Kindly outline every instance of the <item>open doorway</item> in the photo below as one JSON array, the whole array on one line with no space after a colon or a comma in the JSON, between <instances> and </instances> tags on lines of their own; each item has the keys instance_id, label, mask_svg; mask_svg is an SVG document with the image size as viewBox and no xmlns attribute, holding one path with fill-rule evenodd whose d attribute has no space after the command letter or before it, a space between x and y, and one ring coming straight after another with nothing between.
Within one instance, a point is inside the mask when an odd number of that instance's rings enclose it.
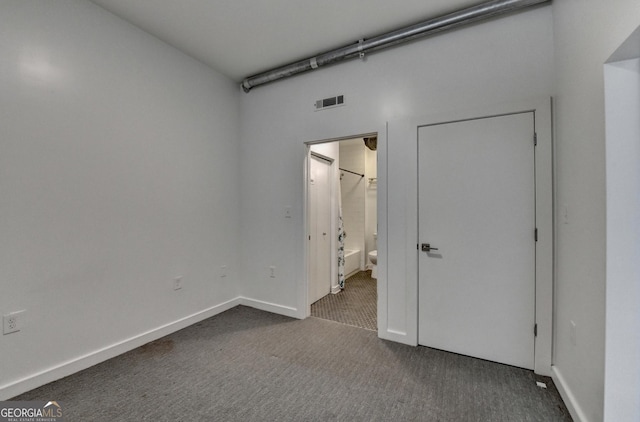
<instances>
[{"instance_id":1,"label":"open doorway","mask_svg":"<svg viewBox=\"0 0 640 422\"><path fill-rule=\"evenodd\" d=\"M308 240L307 257L307 284L309 315L376 331L377 326L377 137L374 133L335 140L308 144L306 192L307 222L306 232Z\"/></svg>"}]
</instances>

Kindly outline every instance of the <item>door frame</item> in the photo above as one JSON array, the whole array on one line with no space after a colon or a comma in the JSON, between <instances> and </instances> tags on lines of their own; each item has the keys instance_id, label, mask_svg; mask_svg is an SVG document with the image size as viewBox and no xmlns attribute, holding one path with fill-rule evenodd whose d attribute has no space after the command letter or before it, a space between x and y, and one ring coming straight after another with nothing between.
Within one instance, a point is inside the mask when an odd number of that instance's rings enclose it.
<instances>
[{"instance_id":1,"label":"door frame","mask_svg":"<svg viewBox=\"0 0 640 422\"><path fill-rule=\"evenodd\" d=\"M304 179L303 206L304 249L303 253L304 259L304 267L302 289L305 307L304 309L303 318L308 318L311 314L311 304L309 298L310 268L310 247L308 239L309 235L310 213L310 193L309 185L311 150L312 145L331 143L357 138L377 136L379 132L365 132L365 133L304 142L305 150L305 155L303 175ZM337 234L337 224L338 212L337 193L335 189L335 185L339 179L339 172L337 164L335 160L320 153L314 151L313 154L331 162L331 175L332 219L331 228L332 232ZM331 293L338 293L340 288L333 290L338 283L337 274L337 260L332 260ZM335 250L337 258L337 236L331 236L331 250ZM381 198L377 197L377 207L380 208ZM380 315L380 301L377 302L378 316ZM380 265L380 253L377 258ZM380 161L376 164L380 167Z\"/></svg>"},{"instance_id":2,"label":"door frame","mask_svg":"<svg viewBox=\"0 0 640 422\"><path fill-rule=\"evenodd\" d=\"M462 155L470 160L473 156L464 150L473 146L468 143L470 138L464 138L467 142L460 144L455 142L456 137L455 133L463 133L467 136L481 136L474 141L487 142L481 149L489 153L497 166L506 165L510 166L511 156L504 153L499 149L513 147L518 155L513 157L519 164L515 167L510 167L514 177L521 180L519 184L504 186L509 190L507 195L519 195L527 191L526 196L516 198L524 202L516 202L513 210L505 210L502 205L500 210L491 208L492 212L509 214L516 213L519 217L528 216L523 220L519 220L518 228L513 227L517 234L517 248L523 248L523 266L511 267L515 272L526 268L525 278L516 283L520 288L514 296L509 296L509 300L522 301L517 309L512 308L507 319L513 322L518 321L518 328L514 331L509 331L511 336L522 341L522 345L511 345L504 334L493 331L494 339L497 343L503 340L501 351L476 347L467 336L453 335L458 341L450 339L452 331L442 331L442 326L433 323L433 312L429 311L429 306L440 306L433 302L433 294L437 294L439 290L433 283L440 285L451 295L452 290L446 290L448 283L455 280L448 280L443 284L438 280L433 278L430 268L433 257L428 257L423 253L418 253L418 316L418 341L420 345L439 348L473 356L487 356L483 358L495 361L532 370L534 365L535 319L535 242L535 207L536 203L535 180L536 148L535 143L534 113L530 111L459 120L433 125L423 125L418 127L418 225L419 242L433 241L442 249L440 242L447 243L442 237L445 233L435 227L435 223L429 215L431 211L442 212L446 208L440 208L431 202L428 192L433 185L430 178L436 175L430 165L438 167L438 171L446 172L453 170L432 153L438 150L438 144L446 145L449 140L457 147L445 150L457 156ZM464 321L470 321L475 318L467 312L453 312L454 306L448 306L450 316L445 316L443 324L451 330L456 330L449 319L465 315ZM497 133L505 128L513 131L515 139L499 135L500 140L492 146L492 140L477 133ZM502 263L499 254L492 257L484 256L493 263L491 269L499 271L499 267L509 267L509 263ZM491 304L496 296L484 296L484 306L474 309L482 314L476 314L480 321L484 317L480 309L486 310L486 303ZM465 230L465 240L471 238L473 242L478 242L473 225ZM482 210L487 204L490 208L495 206L495 197L483 195L483 200L491 198L490 202L479 206ZM466 267L469 275L477 273L474 267ZM511 179L511 173L502 173L504 181ZM478 288L478 283L470 283L465 288ZM494 231L499 232L505 228L501 223L500 227L494 226ZM431 138L434 133L440 133L444 138ZM438 273L440 277L447 277L448 271ZM477 216L477 212L469 208L465 210ZM502 294L501 288L492 291L498 295ZM453 172L468 171L462 168L456 168ZM492 188L487 186L485 192L495 192ZM422 223L432 227L426 232ZM504 329L515 329L510 322L509 327ZM462 219L474 218L470 214ZM430 235L435 235L437 239L429 239ZM438 233L430 234L432 228ZM466 176L470 176L476 173L465 173ZM450 220L446 226L452 228ZM486 227L480 231L486 234ZM439 266L446 266L444 260ZM499 277L501 283L507 280ZM482 344L483 339L475 338ZM459 247L469 253L464 246ZM507 297L502 297L499 301L504 301ZM455 290L461 294L464 290ZM482 169L475 169L482 174ZM441 178L436 185L441 185ZM465 226L465 221L458 222ZM494 321L499 325L503 322ZM495 138L495 134L488 137ZM479 187L481 194L483 188ZM452 208L447 209L452 212Z\"/></svg>"},{"instance_id":3,"label":"door frame","mask_svg":"<svg viewBox=\"0 0 640 422\"><path fill-rule=\"evenodd\" d=\"M538 231L538 241L535 246L536 255L535 320L538 334L534 341L534 371L538 374L551 377L553 336L554 282L554 235L554 160L552 136L552 98L544 97L475 108L407 118L388 123L387 139L405 144L395 152L388 147L387 162L387 203L405 204L405 207L388 207L386 218L398 228L406 226L405 233L398 230L389 233L387 244L388 255L386 278L404 280L402 291L391 291L385 299L392 303L382 303L381 306L404 309L404 314L389 315L387 331L380 337L412 345L418 345L418 181L418 126L436 124L516 113L533 112L537 144L535 156L536 202L535 214Z\"/></svg>"}]
</instances>

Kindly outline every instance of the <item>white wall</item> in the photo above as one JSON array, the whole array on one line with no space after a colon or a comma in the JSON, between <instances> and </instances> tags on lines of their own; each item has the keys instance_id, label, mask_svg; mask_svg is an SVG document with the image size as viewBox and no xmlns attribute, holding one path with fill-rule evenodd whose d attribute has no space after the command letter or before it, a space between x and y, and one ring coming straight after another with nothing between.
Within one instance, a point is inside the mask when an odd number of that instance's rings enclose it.
<instances>
[{"instance_id":1,"label":"white wall","mask_svg":"<svg viewBox=\"0 0 640 422\"><path fill-rule=\"evenodd\" d=\"M640 4L635 0L619 0L608 2L596 0L564 0L553 2L555 49L555 98L556 160L557 258L555 324L555 369L567 402L573 409L574 417L586 421L598 421L603 419L604 381L605 305L605 143L603 65L613 52L638 25L640 18ZM572 320L576 325L575 344L572 340L570 325Z\"/></svg>"},{"instance_id":2,"label":"white wall","mask_svg":"<svg viewBox=\"0 0 640 422\"><path fill-rule=\"evenodd\" d=\"M640 117L640 58L619 61L605 67L606 108L606 191L607 204L606 309L605 384L605 421L630 421L640 419ZM640 28L635 33L636 56L640 57Z\"/></svg>"},{"instance_id":3,"label":"white wall","mask_svg":"<svg viewBox=\"0 0 640 422\"><path fill-rule=\"evenodd\" d=\"M309 146L310 151L314 152L339 162L339 144L332 142L326 142L324 143L320 143L314 144Z\"/></svg>"},{"instance_id":4,"label":"white wall","mask_svg":"<svg viewBox=\"0 0 640 422\"><path fill-rule=\"evenodd\" d=\"M283 313L303 316L304 292L303 167L306 141L342 137L375 132L379 134L378 169L380 206L402 213L409 196L402 177L385 179L405 163L403 154L412 148L402 139L386 138L386 122L410 116L430 114L552 95L553 37L551 7L544 6L368 56L365 61L351 61L255 89L241 98L242 117L242 179L241 220L242 279L247 280L245 295L283 309ZM385 289L379 293L384 313L379 321L380 336L410 343L418 336L415 326L416 305L405 281L408 268L404 258L416 250L405 249L407 239L415 235L415 227L407 227L401 220L383 221L379 212L379 253L384 268L387 231L394 236L393 245L400 245L388 263L388 286L385 273L378 281ZM345 95L345 106L314 112L314 100L337 94ZM293 224L288 225L279 217L283 204L293 204ZM276 279L265 278L266 270L276 260L284 267ZM394 161L387 161L386 153L394 154Z\"/></svg>"},{"instance_id":5,"label":"white wall","mask_svg":"<svg viewBox=\"0 0 640 422\"><path fill-rule=\"evenodd\" d=\"M603 63L639 23L640 5L634 0L565 0L368 56L365 61L351 61L240 94L237 85L87 1L5 0L0 5L0 197L0 313L27 309L23 332L0 337L0 381L0 398L8 397L70 370L107 357L105 350L124 350L141 341L194 320L181 318L219 310L240 293L274 311L305 317L303 196L306 141L378 132L381 205L400 215L408 194L397 171L409 150L403 139L387 138L386 121L551 95L556 96L557 250L555 371L574 415L587 422L603 419L605 372L605 145ZM407 244L415 228L394 220L380 221L382 261L390 245L401 245L391 253L380 298L386 305L380 335L401 341L411 334L412 324L405 280ZM314 100L343 93L347 105L314 113ZM171 280L184 275L184 290L173 292ZM283 219L283 207L293 206L293 219ZM615 396L608 396L607 412L616 407ZM277 265L276 279L268 277L268 266ZM228 265L228 277L219 277L220 265ZM570 320L576 324L575 345L570 334ZM236 146L240 116L241 151Z\"/></svg>"},{"instance_id":6,"label":"white wall","mask_svg":"<svg viewBox=\"0 0 640 422\"><path fill-rule=\"evenodd\" d=\"M7 398L121 352L219 311L238 295L239 167L239 114L237 84L93 4L78 0L5 0L0 3L0 128L0 313L27 310L23 331L0 337L0 398ZM174 292L171 279L183 275L184 289ZM220 265L228 265L228 277L220 278Z\"/></svg>"},{"instance_id":7,"label":"white wall","mask_svg":"<svg viewBox=\"0 0 640 422\"><path fill-rule=\"evenodd\" d=\"M346 172L341 172L342 175L340 183L341 187L342 209L345 234L345 249L359 250L361 259L360 268L364 269L365 243L365 178ZM364 174L365 170L365 148L362 138L350 141L342 141L339 143L340 151L340 167L357 173Z\"/></svg>"}]
</instances>

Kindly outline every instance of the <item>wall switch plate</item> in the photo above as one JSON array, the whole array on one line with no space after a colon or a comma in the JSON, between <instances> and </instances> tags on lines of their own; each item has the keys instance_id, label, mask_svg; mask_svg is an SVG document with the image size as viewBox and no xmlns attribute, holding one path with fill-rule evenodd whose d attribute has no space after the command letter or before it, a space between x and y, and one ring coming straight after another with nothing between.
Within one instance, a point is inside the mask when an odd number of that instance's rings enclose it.
<instances>
[{"instance_id":1,"label":"wall switch plate","mask_svg":"<svg viewBox=\"0 0 640 422\"><path fill-rule=\"evenodd\" d=\"M23 326L25 310L21 310L23 311L14 312L3 316L3 334L8 334L20 331Z\"/></svg>"},{"instance_id":2,"label":"wall switch plate","mask_svg":"<svg viewBox=\"0 0 640 422\"><path fill-rule=\"evenodd\" d=\"M289 219L292 218L292 207L290 206L285 206L284 211L284 217Z\"/></svg>"},{"instance_id":3,"label":"wall switch plate","mask_svg":"<svg viewBox=\"0 0 640 422\"><path fill-rule=\"evenodd\" d=\"M182 289L183 285L183 277L181 276L174 278L173 284L173 288L174 290L178 290Z\"/></svg>"},{"instance_id":4,"label":"wall switch plate","mask_svg":"<svg viewBox=\"0 0 640 422\"><path fill-rule=\"evenodd\" d=\"M276 267L274 266L270 266L269 269L270 278L275 278L275 273Z\"/></svg>"},{"instance_id":5,"label":"wall switch plate","mask_svg":"<svg viewBox=\"0 0 640 422\"><path fill-rule=\"evenodd\" d=\"M571 344L575 346L577 343L576 324L574 321L570 321L570 340Z\"/></svg>"},{"instance_id":6,"label":"wall switch plate","mask_svg":"<svg viewBox=\"0 0 640 422\"><path fill-rule=\"evenodd\" d=\"M226 277L227 275L227 265L222 265L220 268L220 277Z\"/></svg>"}]
</instances>

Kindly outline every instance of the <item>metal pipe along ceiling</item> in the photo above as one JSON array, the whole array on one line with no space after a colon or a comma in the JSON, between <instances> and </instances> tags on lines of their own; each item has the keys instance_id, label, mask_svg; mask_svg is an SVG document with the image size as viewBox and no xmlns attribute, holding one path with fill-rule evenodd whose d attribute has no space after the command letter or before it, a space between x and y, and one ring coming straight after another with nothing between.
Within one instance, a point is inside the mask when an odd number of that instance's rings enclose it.
<instances>
[{"instance_id":1,"label":"metal pipe along ceiling","mask_svg":"<svg viewBox=\"0 0 640 422\"><path fill-rule=\"evenodd\" d=\"M493 17L497 15L508 13L524 8L551 1L552 0L493 0L393 31L333 50L316 56L267 71L244 79L241 85L245 92L249 92L254 87L311 70L347 59L357 57L361 57L366 53L391 46L453 28Z\"/></svg>"}]
</instances>

